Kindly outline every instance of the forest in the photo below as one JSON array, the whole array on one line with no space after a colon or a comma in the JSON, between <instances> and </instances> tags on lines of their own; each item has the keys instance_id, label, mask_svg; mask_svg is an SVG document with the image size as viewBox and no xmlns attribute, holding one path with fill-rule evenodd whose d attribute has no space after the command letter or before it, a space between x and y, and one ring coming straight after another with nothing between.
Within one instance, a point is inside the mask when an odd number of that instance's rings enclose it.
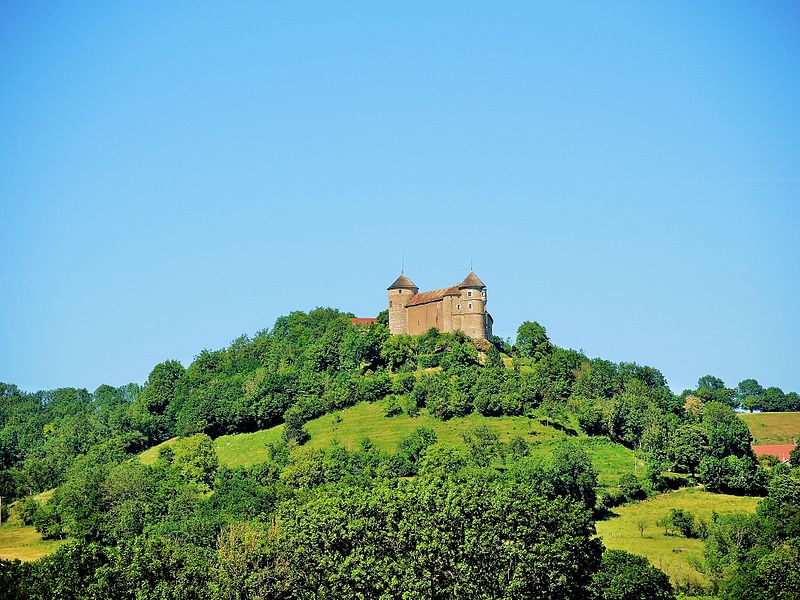
<instances>
[{"instance_id":1,"label":"forest","mask_svg":"<svg viewBox=\"0 0 800 600\"><path fill-rule=\"evenodd\" d=\"M28 393L11 384L0 384L0 485L4 521L13 515L49 540L64 540L53 553L33 562L0 560L0 597L12 599L509 598L662 599L684 594L757 599L800 599L800 450L795 449L788 464L755 458L750 431L735 411L800 411L800 395L745 378L733 388L711 374L700 378L696 387L675 395L658 369L629 362L616 363L555 345L538 322L523 322L514 341L495 338L482 347L460 333L444 334L433 329L420 336L389 336L385 311L374 325L354 324L350 313L324 308L281 316L270 329L235 339L226 349L201 351L188 367L169 359L155 366L144 384L102 385L93 392L70 388ZM758 497L755 513L700 517L675 509L660 521L668 534L702 540L705 589L681 589L643 556L605 548L594 524L615 509L674 489L702 486L703 493ZM432 429L420 425L388 452L366 436L354 447L308 448L308 422L362 403L380 405L388 429L394 415L428 415L442 422L474 414L487 418L463 435L463 445L444 444ZM576 440L587 437L628 448L645 463L640 472L621 476L617 486L600 488L596 464ZM264 460L241 468L221 464L212 442L220 436L260 431L281 425L281 437L264 448ZM547 454L535 453L535 442L518 435L504 439L492 425L492 417L524 417L556 431L561 437ZM139 460L140 453L160 444L152 465Z\"/></svg>"}]
</instances>

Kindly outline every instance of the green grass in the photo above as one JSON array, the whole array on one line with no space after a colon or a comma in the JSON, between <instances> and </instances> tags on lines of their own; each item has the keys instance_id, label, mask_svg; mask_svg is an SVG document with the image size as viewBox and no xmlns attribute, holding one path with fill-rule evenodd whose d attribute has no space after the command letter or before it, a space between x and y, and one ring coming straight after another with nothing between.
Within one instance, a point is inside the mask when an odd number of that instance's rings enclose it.
<instances>
[{"instance_id":1,"label":"green grass","mask_svg":"<svg viewBox=\"0 0 800 600\"><path fill-rule=\"evenodd\" d=\"M54 552L64 541L45 541L33 526L25 526L19 523L10 522L3 524L0 528L0 559L9 560L17 559L26 562L36 560Z\"/></svg>"},{"instance_id":2,"label":"green grass","mask_svg":"<svg viewBox=\"0 0 800 600\"><path fill-rule=\"evenodd\" d=\"M267 444L280 442L283 424L273 428L251 433L221 436L213 441L221 464L232 467L247 466L267 460Z\"/></svg>"},{"instance_id":3,"label":"green grass","mask_svg":"<svg viewBox=\"0 0 800 600\"><path fill-rule=\"evenodd\" d=\"M400 441L419 427L428 427L435 432L440 444L454 446L463 445L462 433L485 423L497 431L502 441L509 441L512 437L520 436L530 443L533 456L548 455L557 441L568 436L529 417L484 417L478 414L443 421L431 416L424 409L416 418L403 414L389 418L384 416L383 406L379 403L362 403L355 406L319 417L305 424L311 439L305 445L311 448L327 448L337 444L349 449L355 449L363 438L369 437L378 449L393 453ZM279 442L283 425L252 433L221 436L214 441L221 464L232 467L253 465L268 459L267 444ZM589 453L599 473L600 488L615 485L622 474L641 469L643 463L635 459L632 451L602 438L591 438L584 436L572 436ZM154 464L161 447L175 443L173 438L140 454L140 459L146 464Z\"/></svg>"},{"instance_id":4,"label":"green grass","mask_svg":"<svg viewBox=\"0 0 800 600\"><path fill-rule=\"evenodd\" d=\"M267 460L267 444L280 441L283 425L272 428L251 433L220 436L214 440L214 445L221 464L230 467L249 466ZM155 463L161 448L173 445L178 438L172 438L148 449L139 455L140 462L150 465Z\"/></svg>"},{"instance_id":5,"label":"green grass","mask_svg":"<svg viewBox=\"0 0 800 600\"><path fill-rule=\"evenodd\" d=\"M139 454L139 458L141 462L147 465L151 465L155 463L158 457L161 448L171 446L179 438L173 438L154 446L153 446Z\"/></svg>"},{"instance_id":6,"label":"green grass","mask_svg":"<svg viewBox=\"0 0 800 600\"><path fill-rule=\"evenodd\" d=\"M770 413L743 413L739 415L747 425L754 439L755 445L770 444L783 444L796 443L800 438L800 412L772 412Z\"/></svg>"},{"instance_id":7,"label":"green grass","mask_svg":"<svg viewBox=\"0 0 800 600\"><path fill-rule=\"evenodd\" d=\"M9 560L17 559L26 562L36 560L55 551L65 541L45 541L33 526L25 526L19 521L16 511L16 503L11 503L9 520L0 526L0 559ZM35 499L40 502L48 502L56 490L49 490L36 496Z\"/></svg>"},{"instance_id":8,"label":"green grass","mask_svg":"<svg viewBox=\"0 0 800 600\"><path fill-rule=\"evenodd\" d=\"M463 444L463 433L483 423L487 424L496 429L502 441L507 441L516 436L520 436L529 441L550 440L563 435L555 430L526 417L497 417L489 418L476 414L443 421L428 414L426 410L422 410L417 417L409 417L404 414L388 418L384 416L383 408L380 403L362 403L353 407L323 416L308 423L305 427L311 436L308 445L312 447L328 447L335 439L341 445L350 449L356 448L359 441L368 436L380 450L393 452L401 440L419 427L426 427L434 430L440 443L447 445L456 445Z\"/></svg>"},{"instance_id":9,"label":"green grass","mask_svg":"<svg viewBox=\"0 0 800 600\"><path fill-rule=\"evenodd\" d=\"M597 530L607 548L623 550L645 556L656 566L669 575L674 585L680 585L693 582L705 584L708 580L692 566L692 562L701 560L703 552L702 540L665 535L663 527L656 526L656 522L675 507L690 511L697 517L709 520L711 513L753 512L759 498L708 493L699 488L690 488L660 495L642 502L615 508L613 517L597 523ZM638 526L641 521L646 525L642 536Z\"/></svg>"}]
</instances>

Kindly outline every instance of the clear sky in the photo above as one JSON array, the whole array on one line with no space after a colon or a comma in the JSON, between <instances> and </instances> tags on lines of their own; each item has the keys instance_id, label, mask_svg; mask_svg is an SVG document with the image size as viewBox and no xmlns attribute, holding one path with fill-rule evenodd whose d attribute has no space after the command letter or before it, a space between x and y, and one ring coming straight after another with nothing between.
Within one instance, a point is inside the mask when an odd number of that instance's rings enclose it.
<instances>
[{"instance_id":1,"label":"clear sky","mask_svg":"<svg viewBox=\"0 0 800 600\"><path fill-rule=\"evenodd\" d=\"M366 317L381 311L404 252L406 271L423 290L451 285L465 277L471 260L487 287L497 335L512 338L522 320L541 321L556 344L617 361L628 360L658 367L676 392L710 372L732 386L745 377L800 392L800 6L797 2L413 3L31 2L0 2L0 379L29 389L143 382L155 363L173 357L187 365L202 348L221 348L242 333L254 334L291 310L331 306Z\"/></svg>"}]
</instances>

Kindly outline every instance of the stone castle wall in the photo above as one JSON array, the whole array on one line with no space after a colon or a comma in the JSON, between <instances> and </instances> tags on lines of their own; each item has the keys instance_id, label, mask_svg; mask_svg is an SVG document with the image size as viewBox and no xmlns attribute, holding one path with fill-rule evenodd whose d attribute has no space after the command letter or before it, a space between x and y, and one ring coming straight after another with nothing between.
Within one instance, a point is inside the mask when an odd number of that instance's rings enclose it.
<instances>
[{"instance_id":1,"label":"stone castle wall","mask_svg":"<svg viewBox=\"0 0 800 600\"><path fill-rule=\"evenodd\" d=\"M407 306L417 291L409 289L389 289L389 328L392 335L406 334L418 336L433 327L443 332L463 331L467 335L475 339L486 339L491 336L491 318L486 311L485 295L480 288L466 288L460 290L460 295L447 295L429 302Z\"/></svg>"}]
</instances>

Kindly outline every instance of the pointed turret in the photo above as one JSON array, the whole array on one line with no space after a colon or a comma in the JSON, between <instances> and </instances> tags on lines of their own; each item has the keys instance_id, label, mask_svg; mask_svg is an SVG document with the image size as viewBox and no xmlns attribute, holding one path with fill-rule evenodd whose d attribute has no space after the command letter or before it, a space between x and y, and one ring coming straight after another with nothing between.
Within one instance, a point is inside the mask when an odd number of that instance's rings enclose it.
<instances>
[{"instance_id":1,"label":"pointed turret","mask_svg":"<svg viewBox=\"0 0 800 600\"><path fill-rule=\"evenodd\" d=\"M388 290L399 289L410 289L415 290L415 294L418 287L404 274L406 273L401 273L399 277L387 288Z\"/></svg>"},{"instance_id":2,"label":"pointed turret","mask_svg":"<svg viewBox=\"0 0 800 600\"><path fill-rule=\"evenodd\" d=\"M391 333L395 335L407 333L406 322L406 306L419 291L418 287L406 275L402 271L400 275L388 288L388 296L389 328Z\"/></svg>"},{"instance_id":3,"label":"pointed turret","mask_svg":"<svg viewBox=\"0 0 800 600\"><path fill-rule=\"evenodd\" d=\"M481 281L473 271L471 271L462 282L458 286L459 289L468 287L479 288L486 288L485 284Z\"/></svg>"}]
</instances>

